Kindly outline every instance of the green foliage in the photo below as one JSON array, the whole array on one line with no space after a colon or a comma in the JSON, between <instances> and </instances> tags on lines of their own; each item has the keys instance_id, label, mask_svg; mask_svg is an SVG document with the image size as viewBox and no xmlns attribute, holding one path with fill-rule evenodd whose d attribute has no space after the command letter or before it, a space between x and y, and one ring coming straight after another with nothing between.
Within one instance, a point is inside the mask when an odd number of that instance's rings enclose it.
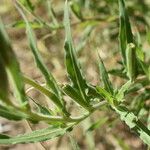
<instances>
[{"instance_id":1,"label":"green foliage","mask_svg":"<svg viewBox=\"0 0 150 150\"><path fill-rule=\"evenodd\" d=\"M70 78L73 84L73 87L79 92L81 96L84 101L84 103L88 103L89 100L86 94L87 85L85 80L81 72L81 70L79 62L78 63L77 58L76 51L73 45L71 33L69 17L68 6L67 1L65 7L64 22L66 34L65 46L65 50L66 54L65 52L66 59L65 57L66 66L69 78Z\"/></svg>"},{"instance_id":2,"label":"green foliage","mask_svg":"<svg viewBox=\"0 0 150 150\"><path fill-rule=\"evenodd\" d=\"M63 129L55 127L49 127L44 129L43 129L35 131L34 131L31 133L27 133L23 135L19 135L13 138L12 137L2 136L0 142L0 144L10 144L25 143L29 143L29 142L31 143L36 142L43 141L57 137L62 135L66 133L67 129L68 128L64 129L66 128Z\"/></svg>"},{"instance_id":3,"label":"green foliage","mask_svg":"<svg viewBox=\"0 0 150 150\"><path fill-rule=\"evenodd\" d=\"M2 60L2 62L5 67L7 71L7 73L12 81L13 85L15 89L14 91L16 98L20 103L21 106L25 106L27 104L27 100L24 89L24 84L22 78L21 72L20 71L19 64L13 51L8 37L3 24L0 20L0 42L1 40L0 49L1 49L0 53L0 57ZM3 76L6 80L7 83L7 80L6 78L7 76L5 72L5 70L3 73L5 76L5 77ZM7 84L6 82L5 84L5 89L7 85L6 84ZM3 67L2 65L2 69L4 70Z\"/></svg>"},{"instance_id":4,"label":"green foliage","mask_svg":"<svg viewBox=\"0 0 150 150\"><path fill-rule=\"evenodd\" d=\"M20 70L18 61L14 53L4 26L0 20L0 66L1 70L0 79L0 116L8 119L17 121L24 119L37 123L40 121L50 124L48 128L35 131L14 137L0 134L0 144L12 144L23 143L38 142L48 140L63 135L67 132L71 132L72 128L91 115L94 111L98 110L107 104L106 110L109 111L111 109L123 122L140 137L145 144L150 145L150 131L146 124L150 118L142 119L143 114L142 111L148 115L149 115L149 107L146 107L146 102L150 96L150 90L145 88L150 82L150 69L149 64L145 61L144 52L141 45L140 36L137 32L137 38L133 35L127 9L126 9L124 0L118 0L119 4L119 10L120 14L119 18L120 22L119 31L119 42L122 59L120 63L122 69L113 69L110 71L107 70L100 56L99 57L99 63L100 77L104 87L97 85L92 85L85 79L72 38L71 27L68 3L67 1L65 2L64 13L64 25L58 22L53 8L50 2L47 1L49 14L54 28L49 23L45 22L34 14L34 7L30 0L23 0L15 2L15 5L22 17L24 21L19 21L12 26L17 27L25 27L30 47L36 64L46 82L46 86L42 86L35 81L27 77L23 76ZM44 63L38 48L33 30L33 28L40 28L45 26L52 30L65 29L65 42L64 46L65 52L65 65L70 82L60 86L52 74ZM72 11L80 21L79 23L83 23L87 30L81 42L81 48L85 45L87 37L88 37L97 22L101 18L96 18L95 20L89 19L86 20L83 16L85 14L81 11L86 5L89 9L94 6L96 8L95 4L87 5L89 1L82 1L71 1L71 7ZM56 106L55 110L51 110L30 98L33 102L37 109L33 110L31 106L30 108L28 95L24 89L24 84L27 84L49 98ZM71 101L78 105L80 110L82 110L81 116L72 117L72 115L66 107L66 102L64 96L70 97ZM88 133L100 127L108 121L109 117L107 116L103 118L98 118L98 120L87 129ZM115 89L113 82L109 78L109 73L118 77L124 78L124 82L121 87ZM11 80L14 88L13 90L14 96L17 101L15 103L10 99L8 81ZM74 139L70 136L71 143L74 149L80 149ZM34 16L35 21L28 21L25 11ZM115 1L110 1L109 5L117 2ZM56 113L59 108L59 113ZM132 97L136 94L135 98Z\"/></svg>"},{"instance_id":5,"label":"green foliage","mask_svg":"<svg viewBox=\"0 0 150 150\"><path fill-rule=\"evenodd\" d=\"M100 72L100 76L102 79L102 81L104 84L105 89L110 93L113 94L113 88L108 76L108 74L102 60L100 56L99 57L100 63L99 64Z\"/></svg>"}]
</instances>

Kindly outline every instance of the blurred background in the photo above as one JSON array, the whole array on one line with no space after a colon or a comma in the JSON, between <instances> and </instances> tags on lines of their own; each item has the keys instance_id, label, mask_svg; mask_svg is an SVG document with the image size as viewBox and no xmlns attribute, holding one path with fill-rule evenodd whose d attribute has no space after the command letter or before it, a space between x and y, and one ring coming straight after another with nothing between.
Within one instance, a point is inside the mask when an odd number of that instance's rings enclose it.
<instances>
[{"instance_id":1,"label":"blurred background","mask_svg":"<svg viewBox=\"0 0 150 150\"><path fill-rule=\"evenodd\" d=\"M101 84L97 62L97 51L99 52L108 70L111 70L112 68L119 69L119 62L121 58L119 51L118 40L119 22L118 18L119 14L118 9L118 0L70 0L71 26L74 43L85 76L88 81L94 85ZM65 0L17 0L22 4L23 9L34 29L37 39L37 44L44 61L59 83L65 83L68 81L64 63L64 40L65 38L63 24L64 4ZM133 132L132 134L128 127L117 118L115 113L110 109L109 113L105 108L96 112L89 118L76 127L71 134L78 144L81 149L86 150L147 150L147 148ZM30 50L25 31L25 25L14 4L15 0L0 0L0 15L4 23L11 40L12 45L20 63L21 69L24 74L36 80L40 83L44 83L44 80L36 67ZM132 26L133 33L138 31L141 37L142 47L145 53L147 61L149 61L150 55L149 49L150 43L150 27L149 29L150 21L150 0L126 0L126 3ZM68 135L48 141L39 143L27 144L21 144L10 146L0 146L0 150L24 150L28 149L35 150L40 150L44 149L51 150L70 150L72 149ZM0 133L8 133L11 135L15 135L31 131L39 128L43 128L47 126L46 124L42 123L35 125L25 121L15 122L0 118ZM44 106L49 107L51 106L44 101L45 97L38 92L32 90L29 94L32 98ZM114 76L112 71L110 76L114 86L119 87L124 81L124 79ZM86 131L96 120L100 122L94 131Z\"/></svg>"}]
</instances>

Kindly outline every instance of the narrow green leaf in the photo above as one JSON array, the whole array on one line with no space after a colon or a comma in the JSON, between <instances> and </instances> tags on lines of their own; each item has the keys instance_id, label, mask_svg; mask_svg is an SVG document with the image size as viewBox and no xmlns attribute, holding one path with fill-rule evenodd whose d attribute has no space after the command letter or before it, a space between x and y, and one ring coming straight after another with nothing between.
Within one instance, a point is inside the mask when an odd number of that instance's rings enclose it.
<instances>
[{"instance_id":1,"label":"narrow green leaf","mask_svg":"<svg viewBox=\"0 0 150 150\"><path fill-rule=\"evenodd\" d=\"M135 80L136 76L136 54L135 56L136 52L136 49L134 44L133 43L129 43L128 45L127 43L126 56L126 60L127 66L126 64L127 68L127 74L130 80L133 81Z\"/></svg>"},{"instance_id":2,"label":"narrow green leaf","mask_svg":"<svg viewBox=\"0 0 150 150\"><path fill-rule=\"evenodd\" d=\"M57 107L63 110L63 107L61 103L60 102L59 98L52 92L46 88L43 87L34 81L26 77L24 77L24 79L25 83L31 85L40 92L45 95L53 101L56 106L59 106Z\"/></svg>"},{"instance_id":3,"label":"narrow green leaf","mask_svg":"<svg viewBox=\"0 0 150 150\"><path fill-rule=\"evenodd\" d=\"M17 21L7 25L6 27L7 27L10 28L8 27L21 28L26 28L26 24L25 23L23 20L18 20L20 21ZM43 28L43 24L42 24L39 22L35 20L36 21L31 21L29 22L30 26L34 29L41 28Z\"/></svg>"},{"instance_id":4,"label":"narrow green leaf","mask_svg":"<svg viewBox=\"0 0 150 150\"><path fill-rule=\"evenodd\" d=\"M44 76L46 81L46 83L48 87L53 93L53 95L55 95L55 99L52 100L55 101L57 97L57 102L54 104L58 103L60 107L58 108L65 110L66 113L67 111L65 109L65 104L62 96L61 91L55 79L51 73L52 72L49 72L46 66L43 62L42 58L40 54L36 43L36 39L33 31L26 17L23 13L21 9L18 7L17 7L20 13L25 21L26 25L26 30L31 49L37 66L41 72ZM52 97L50 98L54 98L54 96Z\"/></svg>"},{"instance_id":5,"label":"narrow green leaf","mask_svg":"<svg viewBox=\"0 0 150 150\"><path fill-rule=\"evenodd\" d=\"M30 133L27 133L23 135L19 135L15 137L7 137L9 138L5 137L7 136L0 138L0 144L11 144L26 143L31 143L44 141L49 140L56 137L60 136L66 133L67 132L67 128L61 129L63 128L48 127L48 128L37 130Z\"/></svg>"},{"instance_id":6,"label":"narrow green leaf","mask_svg":"<svg viewBox=\"0 0 150 150\"><path fill-rule=\"evenodd\" d=\"M130 23L127 11L126 12L125 4L124 0L118 0L119 2L119 6L120 18L119 16L120 20L120 29L119 34L120 48L124 64L126 64L126 51L125 53L126 49L127 43L133 43L133 36Z\"/></svg>"},{"instance_id":7,"label":"narrow green leaf","mask_svg":"<svg viewBox=\"0 0 150 150\"><path fill-rule=\"evenodd\" d=\"M131 85L131 81L130 80L127 82L120 88L115 97L116 97L117 101L122 102L124 101L124 97L125 93L129 88Z\"/></svg>"},{"instance_id":8,"label":"narrow green leaf","mask_svg":"<svg viewBox=\"0 0 150 150\"><path fill-rule=\"evenodd\" d=\"M109 77L103 62L99 54L99 64L100 76L102 79L102 83L103 81L104 86L107 91L108 92L112 94L113 94L113 88L111 83L109 79Z\"/></svg>"},{"instance_id":9,"label":"narrow green leaf","mask_svg":"<svg viewBox=\"0 0 150 150\"><path fill-rule=\"evenodd\" d=\"M69 10L67 1L66 0L64 11L64 24L66 33L65 48L66 60L65 58L66 64L68 75L72 82L75 89L76 88L79 92L79 93L82 97L85 102L88 102L89 100L86 94L87 85L85 80L81 72L81 69L79 63L77 59L76 51L73 45L72 37L71 32L70 25L69 14Z\"/></svg>"},{"instance_id":10,"label":"narrow green leaf","mask_svg":"<svg viewBox=\"0 0 150 150\"><path fill-rule=\"evenodd\" d=\"M19 64L15 55L13 51L7 34L5 30L5 28L1 20L0 21L0 42L1 40L0 49L0 58L1 58L4 65L10 78L12 82L14 87L14 91L16 98L20 104L21 105L23 106L27 104L28 102L25 93L24 89L24 85L21 72L20 69Z\"/></svg>"}]
</instances>

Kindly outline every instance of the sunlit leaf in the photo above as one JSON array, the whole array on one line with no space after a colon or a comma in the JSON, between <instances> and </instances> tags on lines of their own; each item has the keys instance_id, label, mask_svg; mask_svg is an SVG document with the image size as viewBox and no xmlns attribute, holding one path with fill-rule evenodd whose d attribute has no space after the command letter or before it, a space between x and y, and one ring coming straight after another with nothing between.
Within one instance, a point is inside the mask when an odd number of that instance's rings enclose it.
<instances>
[{"instance_id":1,"label":"sunlit leaf","mask_svg":"<svg viewBox=\"0 0 150 150\"><path fill-rule=\"evenodd\" d=\"M57 97L57 102L55 104L57 105L58 103L59 108L64 110L66 113L67 115L67 111L65 109L65 104L62 96L61 91L55 79L44 63L42 58L39 52L39 50L37 46L36 39L33 31L26 17L23 13L21 9L17 7L22 16L25 21L26 25L26 30L30 46L31 49L37 66L41 72L44 76L45 77L46 83L48 87L52 92L55 96L49 97L52 98L56 97L53 100L54 103Z\"/></svg>"},{"instance_id":2,"label":"sunlit leaf","mask_svg":"<svg viewBox=\"0 0 150 150\"><path fill-rule=\"evenodd\" d=\"M65 48L65 50L66 54L65 52L66 59L65 57L67 71L68 73L68 75L71 80L73 84L73 87L77 89L79 92L79 93L82 97L84 101L84 102L88 102L89 100L86 94L87 85L85 80L81 72L80 64L79 63L77 59L76 51L73 45L72 37L71 33L69 17L69 10L67 0L65 4L64 21L65 29L66 33Z\"/></svg>"}]
</instances>

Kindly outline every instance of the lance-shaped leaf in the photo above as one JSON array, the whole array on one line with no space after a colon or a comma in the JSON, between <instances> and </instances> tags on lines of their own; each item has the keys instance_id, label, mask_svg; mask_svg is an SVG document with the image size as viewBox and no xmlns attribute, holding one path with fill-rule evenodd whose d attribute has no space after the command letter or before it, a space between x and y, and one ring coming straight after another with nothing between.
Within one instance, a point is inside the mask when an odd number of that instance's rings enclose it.
<instances>
[{"instance_id":1,"label":"lance-shaped leaf","mask_svg":"<svg viewBox=\"0 0 150 150\"><path fill-rule=\"evenodd\" d=\"M112 94L113 94L113 88L111 83L109 79L109 77L103 62L99 54L99 61L100 59L99 64L100 76L104 85L104 86L107 91L108 92Z\"/></svg>"},{"instance_id":2,"label":"lance-shaped leaf","mask_svg":"<svg viewBox=\"0 0 150 150\"><path fill-rule=\"evenodd\" d=\"M126 49L127 43L133 43L133 36L130 23L127 11L126 12L125 4L124 0L119 0L119 6L120 18L119 16L120 20L120 27L119 36L120 48L124 64L126 64L126 51L125 53Z\"/></svg>"},{"instance_id":3,"label":"lance-shaped leaf","mask_svg":"<svg viewBox=\"0 0 150 150\"><path fill-rule=\"evenodd\" d=\"M14 87L14 91L16 98L20 104L20 105L24 105L27 104L27 100L24 89L24 85L21 72L19 66L19 64L15 55L12 49L8 36L6 32L3 24L0 19L0 42L1 40L0 49L0 56L9 76L12 81Z\"/></svg>"},{"instance_id":4,"label":"lance-shaped leaf","mask_svg":"<svg viewBox=\"0 0 150 150\"><path fill-rule=\"evenodd\" d=\"M35 36L33 31L26 17L23 13L21 9L18 7L17 6L18 10L22 16L25 21L26 25L26 30L31 49L37 66L41 72L43 74L46 81L46 83L48 87L53 93L54 96L55 94L55 98L56 96L58 101L59 99L59 106L62 106L58 108L63 108L61 109L65 110L65 106L64 101L62 97L61 91L55 79L51 73L52 72L49 72L46 66L43 61L38 49ZM54 102L57 99L53 99ZM58 103L57 101L55 104ZM51 97L49 98L54 98L52 97Z\"/></svg>"},{"instance_id":5,"label":"lance-shaped leaf","mask_svg":"<svg viewBox=\"0 0 150 150\"><path fill-rule=\"evenodd\" d=\"M23 135L19 135L15 137L1 136L0 137L0 144L11 144L26 143L32 143L44 141L49 140L56 137L60 136L66 133L68 128L64 128L63 130L63 128L55 127L48 127L48 128L37 130L30 133L27 133Z\"/></svg>"},{"instance_id":6,"label":"lance-shaped leaf","mask_svg":"<svg viewBox=\"0 0 150 150\"><path fill-rule=\"evenodd\" d=\"M25 24L24 20L18 20L18 21L11 23L5 26L9 28L9 27L12 28L10 27L19 28L26 28L26 24ZM34 21L30 21L29 23L32 28L34 29L43 28L43 24L42 24L39 22L35 20Z\"/></svg>"},{"instance_id":7,"label":"lance-shaped leaf","mask_svg":"<svg viewBox=\"0 0 150 150\"><path fill-rule=\"evenodd\" d=\"M117 101L118 101L121 102L119 101L123 102L124 100L125 93L127 92L131 85L131 81L130 80L124 84L118 91L115 97L116 97Z\"/></svg>"},{"instance_id":8,"label":"lance-shaped leaf","mask_svg":"<svg viewBox=\"0 0 150 150\"><path fill-rule=\"evenodd\" d=\"M128 45L127 43L126 55L126 59L127 73L128 76L131 81L135 81L134 80L136 77L136 60L135 53L136 55L135 49L136 51L135 46L133 43L129 43Z\"/></svg>"},{"instance_id":9,"label":"lance-shaped leaf","mask_svg":"<svg viewBox=\"0 0 150 150\"><path fill-rule=\"evenodd\" d=\"M79 63L77 59L76 51L73 45L72 37L71 33L69 17L69 10L67 0L65 4L64 15L64 23L66 35L65 46L65 50L66 58L65 58L68 75L72 82L74 87L75 88L77 89L85 102L88 101L88 97L86 96L86 92L87 86L86 82L81 72L81 69Z\"/></svg>"}]
</instances>

